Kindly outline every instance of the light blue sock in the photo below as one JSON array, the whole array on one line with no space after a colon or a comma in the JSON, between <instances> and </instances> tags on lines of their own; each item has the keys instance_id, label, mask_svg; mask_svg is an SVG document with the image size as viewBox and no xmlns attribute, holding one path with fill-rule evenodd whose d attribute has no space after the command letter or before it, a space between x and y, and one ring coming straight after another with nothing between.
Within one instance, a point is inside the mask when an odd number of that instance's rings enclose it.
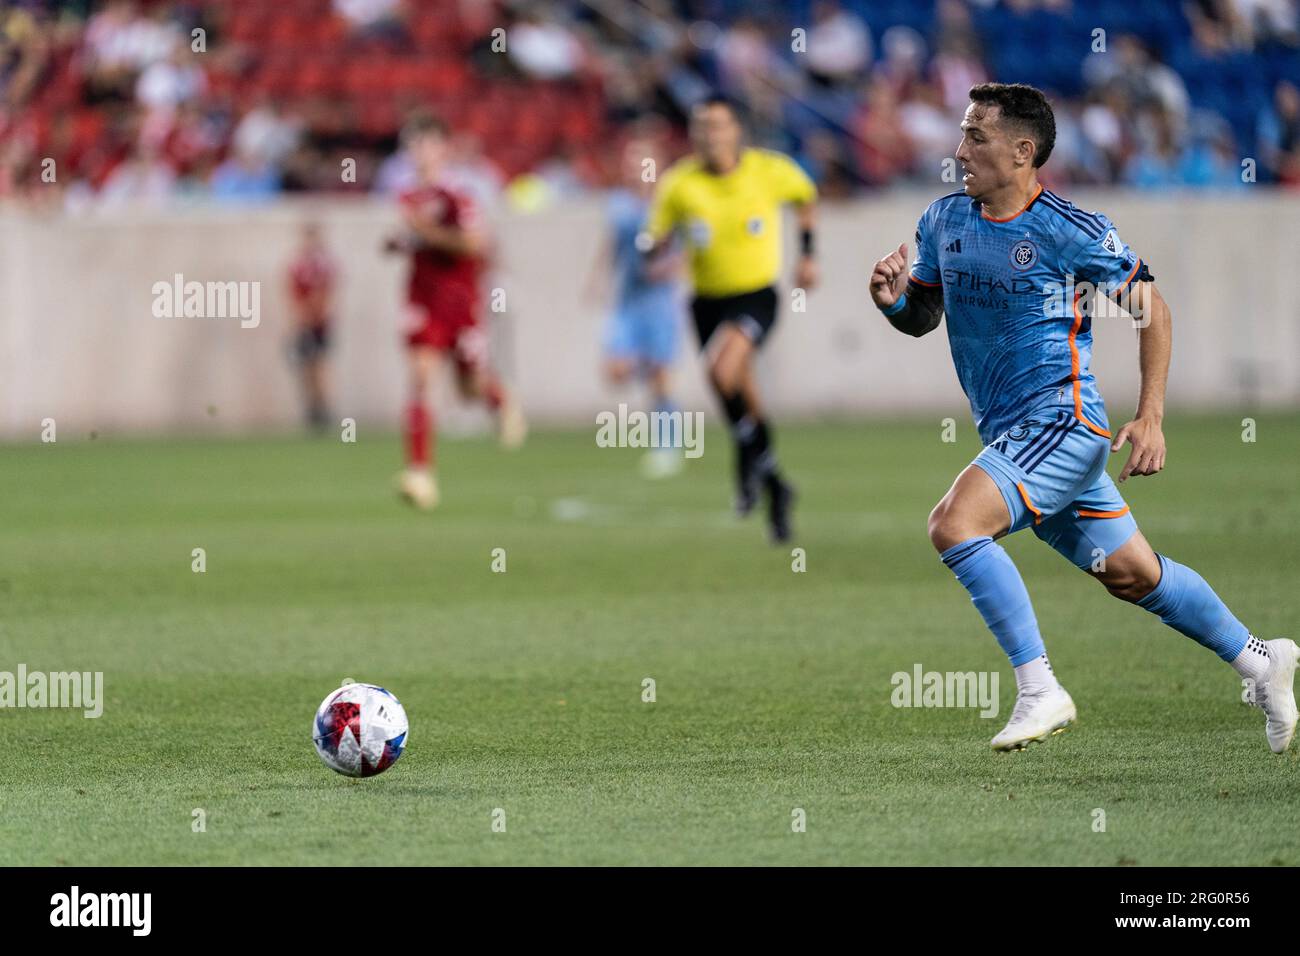
<instances>
[{"instance_id":1,"label":"light blue sock","mask_svg":"<svg viewBox=\"0 0 1300 956\"><path fill-rule=\"evenodd\" d=\"M971 594L972 601L1013 665L1017 667L1046 653L1028 594L1018 570L1003 548L986 535L958 543L941 554L941 559Z\"/></svg>"},{"instance_id":2,"label":"light blue sock","mask_svg":"<svg viewBox=\"0 0 1300 956\"><path fill-rule=\"evenodd\" d=\"M1250 636L1246 627L1236 618L1202 577L1195 571L1158 554L1162 573L1157 587L1136 603L1140 606L1159 616L1162 622L1217 653L1224 661L1233 662L1241 652Z\"/></svg>"},{"instance_id":3,"label":"light blue sock","mask_svg":"<svg viewBox=\"0 0 1300 956\"><path fill-rule=\"evenodd\" d=\"M677 435L671 420L665 417L660 420L659 448L677 448L682 436ZM678 410L677 406L671 399L665 398L656 404L655 411L667 415Z\"/></svg>"}]
</instances>

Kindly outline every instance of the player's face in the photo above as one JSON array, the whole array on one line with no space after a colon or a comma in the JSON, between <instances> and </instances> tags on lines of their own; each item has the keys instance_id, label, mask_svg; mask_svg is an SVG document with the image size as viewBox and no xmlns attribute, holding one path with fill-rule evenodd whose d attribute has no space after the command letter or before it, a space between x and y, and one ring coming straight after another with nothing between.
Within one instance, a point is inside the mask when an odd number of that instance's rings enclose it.
<instances>
[{"instance_id":1,"label":"player's face","mask_svg":"<svg viewBox=\"0 0 1300 956\"><path fill-rule=\"evenodd\" d=\"M655 145L648 140L639 139L628 142L623 155L623 166L622 171L624 183L633 189L654 185L652 181L647 184L646 169L657 168L659 159Z\"/></svg>"},{"instance_id":2,"label":"player's face","mask_svg":"<svg viewBox=\"0 0 1300 956\"><path fill-rule=\"evenodd\" d=\"M409 145L412 161L421 178L427 181L435 178L445 162L448 154L448 140L438 133L425 133L414 138Z\"/></svg>"},{"instance_id":3,"label":"player's face","mask_svg":"<svg viewBox=\"0 0 1300 956\"><path fill-rule=\"evenodd\" d=\"M1000 108L994 104L970 103L961 126L962 137L955 155L963 170L963 184L967 194L977 200L989 197L1015 182L1019 171L1023 171L1024 138L1011 136L1000 121Z\"/></svg>"},{"instance_id":4,"label":"player's face","mask_svg":"<svg viewBox=\"0 0 1300 956\"><path fill-rule=\"evenodd\" d=\"M741 127L734 113L726 105L714 104L696 108L692 115L691 126L691 137L695 149L708 165L726 167L734 163L738 155L741 137Z\"/></svg>"}]
</instances>

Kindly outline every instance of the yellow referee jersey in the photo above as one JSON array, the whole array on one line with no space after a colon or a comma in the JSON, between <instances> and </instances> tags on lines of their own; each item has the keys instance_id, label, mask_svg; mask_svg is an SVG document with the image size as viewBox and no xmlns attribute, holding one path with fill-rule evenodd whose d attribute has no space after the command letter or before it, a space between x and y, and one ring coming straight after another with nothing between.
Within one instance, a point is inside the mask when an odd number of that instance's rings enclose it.
<instances>
[{"instance_id":1,"label":"yellow referee jersey","mask_svg":"<svg viewBox=\"0 0 1300 956\"><path fill-rule=\"evenodd\" d=\"M751 147L742 151L738 164L726 175L714 175L695 157L684 158L664 173L653 199L647 228L656 241L679 229L687 246L695 294L717 298L755 291L776 283L781 267L781 206L786 203L806 203L816 199L816 185L793 160L779 153Z\"/></svg>"}]
</instances>

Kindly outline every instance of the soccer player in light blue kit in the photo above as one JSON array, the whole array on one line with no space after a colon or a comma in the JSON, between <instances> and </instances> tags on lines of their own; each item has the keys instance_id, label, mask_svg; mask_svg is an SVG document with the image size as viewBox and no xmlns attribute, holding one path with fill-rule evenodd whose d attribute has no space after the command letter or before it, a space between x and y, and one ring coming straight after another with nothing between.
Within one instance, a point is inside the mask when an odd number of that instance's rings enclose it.
<instances>
[{"instance_id":1,"label":"soccer player in light blue kit","mask_svg":"<svg viewBox=\"0 0 1300 956\"><path fill-rule=\"evenodd\" d=\"M617 386L639 377L647 383L655 412L672 413L677 407L671 396L670 370L678 352L682 319L682 295L676 278L681 266L681 255L665 255L661 260L647 261L637 239L643 233L656 178L645 176L646 161L657 162L656 147L649 139L635 139L628 142L623 155L622 186L611 192L607 203L608 239L597 272L612 269L614 277L614 304L606 324L603 341L606 377ZM660 446L644 458L644 473L650 477L667 477L682 468L681 435L672 435L665 423L664 433L658 436Z\"/></svg>"},{"instance_id":2,"label":"soccer player in light blue kit","mask_svg":"<svg viewBox=\"0 0 1300 956\"><path fill-rule=\"evenodd\" d=\"M1007 726L991 740L994 750L1015 750L1044 739L1076 720L1076 706L1053 674L1025 586L1014 564L995 539L1027 527L1075 565L1100 581L1111 594L1157 615L1163 622L1216 653L1253 686L1253 702L1266 712L1266 737L1274 753L1288 749L1298 721L1292 681L1300 648L1290 639L1262 641L1252 635L1197 572L1153 551L1105 469L1109 453L1133 446L1118 478L1157 474L1165 464L1165 443L1161 426L1171 344L1171 316L1146 264L1126 246L1107 217L1082 211L1039 185L1036 172L1051 154L1055 138L1054 113L1043 94L1030 86L987 83L972 88L956 156L964 171L964 189L934 201L918 222L916 258L908 272L906 243L877 263L870 281L871 298L897 329L917 337L935 329L945 315L953 360L985 447L931 512L928 536L964 588L1015 668L1017 701ZM1135 418L1112 435L1090 365L1093 317L1109 298L1133 316L1139 329L1140 396Z\"/></svg>"}]
</instances>

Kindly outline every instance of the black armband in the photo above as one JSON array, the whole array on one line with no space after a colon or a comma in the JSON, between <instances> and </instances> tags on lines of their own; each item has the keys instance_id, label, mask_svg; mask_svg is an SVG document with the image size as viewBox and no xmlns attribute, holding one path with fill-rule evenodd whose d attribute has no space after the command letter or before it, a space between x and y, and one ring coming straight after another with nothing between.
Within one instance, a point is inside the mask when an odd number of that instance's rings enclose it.
<instances>
[{"instance_id":1,"label":"black armband","mask_svg":"<svg viewBox=\"0 0 1300 956\"><path fill-rule=\"evenodd\" d=\"M813 230L805 228L801 230L800 236L801 250L803 256L810 257L814 255L815 251L815 235Z\"/></svg>"}]
</instances>

